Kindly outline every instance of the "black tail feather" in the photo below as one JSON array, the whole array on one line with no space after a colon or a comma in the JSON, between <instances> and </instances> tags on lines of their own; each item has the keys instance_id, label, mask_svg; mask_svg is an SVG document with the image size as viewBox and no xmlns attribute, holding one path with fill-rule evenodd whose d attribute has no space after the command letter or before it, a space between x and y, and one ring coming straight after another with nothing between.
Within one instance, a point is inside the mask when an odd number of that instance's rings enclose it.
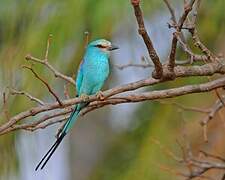
<instances>
[{"instance_id":1,"label":"black tail feather","mask_svg":"<svg viewBox=\"0 0 225 180\"><path fill-rule=\"evenodd\" d=\"M51 157L59 145L62 141L66 134L67 133L61 133L59 137L51 147L45 155L38 164L35 169L36 172L42 163L41 169L43 169L48 161ZM42 165L43 160L44 162Z\"/></svg>"}]
</instances>

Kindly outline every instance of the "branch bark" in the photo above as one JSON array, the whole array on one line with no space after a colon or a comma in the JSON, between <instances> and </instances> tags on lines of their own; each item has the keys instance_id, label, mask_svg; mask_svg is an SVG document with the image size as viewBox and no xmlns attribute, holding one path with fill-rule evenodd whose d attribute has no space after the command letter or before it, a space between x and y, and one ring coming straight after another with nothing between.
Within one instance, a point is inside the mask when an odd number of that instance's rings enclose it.
<instances>
[{"instance_id":1,"label":"branch bark","mask_svg":"<svg viewBox=\"0 0 225 180\"><path fill-rule=\"evenodd\" d=\"M143 18L142 11L140 7L140 0L131 0L131 3L133 7L135 14L136 19L138 24L138 31L139 33L142 37L147 48L149 55L153 62L155 67L155 72L156 70L155 76L153 73L153 77L157 79L160 79L162 77L163 73L162 65L160 61L159 57L156 52L156 50L155 50L152 42L146 30Z\"/></svg>"},{"instance_id":2,"label":"branch bark","mask_svg":"<svg viewBox=\"0 0 225 180\"><path fill-rule=\"evenodd\" d=\"M184 11L178 22L177 26L176 31L177 32L173 33L173 37L172 42L171 49L169 57L169 62L168 67L169 71L173 74L174 73L173 70L175 66L176 49L177 45L177 35L179 35L180 34L184 23L189 13L192 9L193 6L195 2L195 0L190 0L190 2L188 4L184 5Z\"/></svg>"},{"instance_id":3,"label":"branch bark","mask_svg":"<svg viewBox=\"0 0 225 180\"><path fill-rule=\"evenodd\" d=\"M199 85L191 85L178 88L163 90L141 93L134 93L124 96L119 96L119 94L125 92L135 90L139 88L152 85L157 84L165 81L162 80L150 78L143 80L139 81L111 89L103 92L105 99L104 101L100 101L96 95L89 96L88 102L93 102L90 106L83 110L84 111L80 114L84 114L95 109L106 105L113 104L113 105L118 104L132 102L137 102L156 99L171 98L171 97L183 95L191 93L204 92L221 87L225 86L225 78L221 78L208 83L203 84ZM20 113L13 117L7 122L0 127L0 134L4 134L4 131L21 120L38 114L46 111L50 111L54 109L60 109L85 101L81 98L75 98L71 99L62 101L62 107L58 102L44 105L39 107L34 107L26 111ZM220 72L224 74L225 68L217 65L212 66L217 63L207 64L202 66L202 68L196 67L188 67L187 69L184 67L176 67L177 70L175 72L178 77L197 76L201 76L208 75Z\"/></svg>"}]
</instances>

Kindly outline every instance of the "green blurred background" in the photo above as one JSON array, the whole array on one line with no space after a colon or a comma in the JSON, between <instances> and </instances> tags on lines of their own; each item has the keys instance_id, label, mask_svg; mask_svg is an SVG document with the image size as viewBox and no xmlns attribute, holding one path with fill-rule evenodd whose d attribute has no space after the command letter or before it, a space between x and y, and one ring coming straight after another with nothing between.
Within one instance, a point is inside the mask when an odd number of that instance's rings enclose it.
<instances>
[{"instance_id":1,"label":"green blurred background","mask_svg":"<svg viewBox=\"0 0 225 180\"><path fill-rule=\"evenodd\" d=\"M75 180L140 180L150 179L154 180L177 179L181 178L159 168L165 166L175 170L186 171L182 167L165 154L161 148L150 139L156 138L163 145L178 155L182 155L176 140L184 141L183 136L184 132L194 151L202 148L218 154L225 155L224 136L224 130L219 123L223 114L210 124L208 145L204 143L199 122L206 115L188 111L182 111L170 103L177 102L190 106L210 107L216 98L215 93L205 93L164 100L167 104L156 102L149 102L108 107L90 113L81 119L51 160L43 172L34 172L34 166L52 143L58 124L36 132L17 131L0 137L0 179L19 180L41 179L46 180L68 179ZM114 53L111 60L112 64L125 64L129 62L141 63L141 56L148 56L145 47L137 32L137 27L132 7L129 0L116 0L112 1L104 0L68 0L64 1L58 0L2 0L0 4L0 94L7 90L7 86L14 87L31 93L35 96L49 102L54 101L40 82L36 80L30 72L22 69L21 65L26 64L24 57L29 53L36 57L43 58L47 39L49 34L54 35L50 49L49 62L66 75L74 75L84 52L85 40L84 32L89 31L90 39L105 38L120 46L120 50ZM197 25L200 37L207 46L216 53L225 53L225 29L224 0L202 1ZM166 23L170 21L170 15L163 1L153 0L143 0L142 5L145 17L146 25L149 30L157 51L163 60L168 54L172 31L168 29ZM151 73L150 69L141 69L131 68L120 71L112 66L112 72L105 89L121 84L130 82L148 77ZM8 103L9 111L11 116L30 107L36 105L23 97L16 97L10 96ZM33 66L55 89L63 98L63 87L66 83L57 79L45 68L41 65ZM208 78L193 78L181 79L174 82L166 83L152 88L162 89L191 83L206 82ZM182 11L182 2L178 0L173 0L172 4L177 9L177 17ZM183 52L179 51L178 59L186 58ZM75 95L75 87L70 87L71 96ZM0 119L1 124L6 121L2 113ZM215 175L219 177L221 172L216 172Z\"/></svg>"}]
</instances>

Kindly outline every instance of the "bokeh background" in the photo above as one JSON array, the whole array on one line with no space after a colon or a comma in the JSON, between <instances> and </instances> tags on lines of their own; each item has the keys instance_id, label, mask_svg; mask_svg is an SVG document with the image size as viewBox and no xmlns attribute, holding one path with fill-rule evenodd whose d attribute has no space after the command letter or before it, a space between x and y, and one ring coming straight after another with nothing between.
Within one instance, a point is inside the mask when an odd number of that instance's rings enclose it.
<instances>
[{"instance_id":1,"label":"bokeh background","mask_svg":"<svg viewBox=\"0 0 225 180\"><path fill-rule=\"evenodd\" d=\"M59 124L35 132L19 131L0 136L0 179L5 180L92 180L140 180L150 179L155 180L176 179L180 178L160 168L161 165L180 171L186 170L165 154L161 148L150 139L154 138L177 155L181 155L181 151L176 141L189 141L194 152L203 149L225 156L224 136L224 127L220 125L224 116L223 111L209 126L209 143L204 143L199 122L206 115L194 112L181 110L170 103L177 102L189 106L207 108L211 106L217 97L212 93L189 95L182 97L165 100L166 104L158 102L149 102L134 104L112 106L103 108L90 113L80 118L73 130L59 148L43 171L35 172L34 169L36 164L52 143ZM44 57L47 39L49 34L54 35L50 49L49 60L52 65L62 72L68 75L74 75L84 52L85 40L84 32L89 31L90 39L105 38L120 46L120 50L113 53L111 60L112 66L112 72L104 89L145 78L151 75L151 69L131 68L120 70L114 67L113 64L125 64L130 62L141 63L141 57L148 57L144 44L137 32L137 26L132 7L129 0L116 0L112 1L104 0L37 0L1 0L0 7L0 94L7 90L7 86L14 87L21 90L25 90L35 96L49 102L53 100L41 83L36 80L30 72L22 69L21 65L26 64L24 57L29 53L36 57ZM225 29L224 0L209 1L202 1L197 24L201 39L214 53L225 53ZM167 56L170 49L172 31L168 29L167 24L170 20L170 15L163 1L153 0L143 0L142 3L147 29L162 60ZM10 116L35 105L24 97L10 97L8 104ZM40 65L34 65L35 69L47 80L63 98L63 87L65 83L61 80L56 80L52 74L47 69ZM140 90L162 89L192 83L205 82L209 79L196 77L184 79ZM173 0L172 3L176 10L176 15L179 16L182 11L183 1ZM178 59L188 58L179 50ZM75 95L75 87L70 87L71 96ZM6 121L2 113L0 119L1 124ZM219 177L222 172L218 171L213 175ZM191 42L190 37L186 33L186 37Z\"/></svg>"}]
</instances>

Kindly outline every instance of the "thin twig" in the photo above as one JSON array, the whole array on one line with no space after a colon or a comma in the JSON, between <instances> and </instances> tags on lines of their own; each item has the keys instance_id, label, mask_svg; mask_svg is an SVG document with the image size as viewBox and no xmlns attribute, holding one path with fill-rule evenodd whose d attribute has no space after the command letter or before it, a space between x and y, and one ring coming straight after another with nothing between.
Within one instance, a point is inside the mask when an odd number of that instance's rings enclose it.
<instances>
[{"instance_id":1,"label":"thin twig","mask_svg":"<svg viewBox=\"0 0 225 180\"><path fill-rule=\"evenodd\" d=\"M177 31L173 33L173 37L171 45L171 49L169 57L169 62L168 67L169 71L173 73L175 65L176 50L177 46L177 36L179 36L181 32L183 25L189 13L192 9L193 5L195 2L195 0L190 0L190 2L189 3L184 5L184 11L178 22L176 30Z\"/></svg>"},{"instance_id":2,"label":"thin twig","mask_svg":"<svg viewBox=\"0 0 225 180\"><path fill-rule=\"evenodd\" d=\"M8 122L10 120L10 116L9 113L8 109L7 105L8 107L7 102L6 92L3 92L3 111Z\"/></svg>"},{"instance_id":3,"label":"thin twig","mask_svg":"<svg viewBox=\"0 0 225 180\"><path fill-rule=\"evenodd\" d=\"M63 104L59 98L56 94L52 89L48 83L36 73L32 67L29 67L24 65L24 66L21 67L28 69L34 74L36 78L40 80L43 84L44 83L50 93L54 96L56 100L59 104L61 106L63 106Z\"/></svg>"},{"instance_id":4,"label":"thin twig","mask_svg":"<svg viewBox=\"0 0 225 180\"><path fill-rule=\"evenodd\" d=\"M179 103L175 102L166 101L160 100L155 100L158 102L162 104L166 104L174 106L185 111L191 111L201 113L208 114L210 111L210 109L201 108L193 107L189 107Z\"/></svg>"},{"instance_id":5,"label":"thin twig","mask_svg":"<svg viewBox=\"0 0 225 180\"><path fill-rule=\"evenodd\" d=\"M42 105L46 104L41 100L24 91L19 91L13 88L10 89L12 95L23 95L30 99L30 100L35 102L41 105Z\"/></svg>"},{"instance_id":6,"label":"thin twig","mask_svg":"<svg viewBox=\"0 0 225 180\"><path fill-rule=\"evenodd\" d=\"M25 56L27 57L25 57L27 61L31 61L37 63L45 65L55 76L56 78L60 78L74 85L75 85L75 82L73 78L65 75L56 70L48 61L42 60L34 57L29 54L27 55Z\"/></svg>"},{"instance_id":7,"label":"thin twig","mask_svg":"<svg viewBox=\"0 0 225 180\"><path fill-rule=\"evenodd\" d=\"M219 160L225 163L225 158L224 158L220 156L209 153L202 150L200 150L200 154L201 152L205 157L209 157L214 159Z\"/></svg>"},{"instance_id":8,"label":"thin twig","mask_svg":"<svg viewBox=\"0 0 225 180\"><path fill-rule=\"evenodd\" d=\"M194 42L194 45L199 48L202 52L202 53L206 55L208 60L212 60L211 61L216 59L216 56L202 43L198 35L197 29L196 28L197 16L201 1L202 0L197 0L197 4L194 10L194 15L192 21L192 28L189 29L189 31L192 35L192 38Z\"/></svg>"},{"instance_id":9,"label":"thin twig","mask_svg":"<svg viewBox=\"0 0 225 180\"><path fill-rule=\"evenodd\" d=\"M50 34L47 41L47 44L45 56L45 61L48 61L48 57L50 44L52 39L52 35Z\"/></svg>"},{"instance_id":10,"label":"thin twig","mask_svg":"<svg viewBox=\"0 0 225 180\"><path fill-rule=\"evenodd\" d=\"M218 89L213 90L215 91L216 95L224 107L225 107L225 103L223 99L218 90Z\"/></svg>"},{"instance_id":11,"label":"thin twig","mask_svg":"<svg viewBox=\"0 0 225 180\"><path fill-rule=\"evenodd\" d=\"M84 32L85 36L85 47L88 45L89 41L89 37L90 35L88 31L86 31Z\"/></svg>"},{"instance_id":12,"label":"thin twig","mask_svg":"<svg viewBox=\"0 0 225 180\"><path fill-rule=\"evenodd\" d=\"M122 70L129 67L135 67L144 68L148 68L155 67L151 64L146 64L142 63L142 64L129 63L127 64L122 65L116 64L112 65L121 70Z\"/></svg>"}]
</instances>

